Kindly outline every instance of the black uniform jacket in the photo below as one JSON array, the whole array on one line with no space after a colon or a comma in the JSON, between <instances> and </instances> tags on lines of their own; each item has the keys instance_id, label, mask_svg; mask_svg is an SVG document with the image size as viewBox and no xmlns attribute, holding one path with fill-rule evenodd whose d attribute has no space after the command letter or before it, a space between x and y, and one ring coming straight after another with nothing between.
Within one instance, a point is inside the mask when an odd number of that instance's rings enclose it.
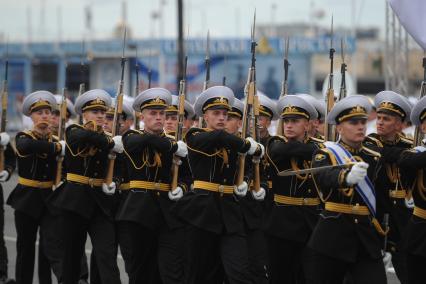
<instances>
[{"instance_id":1,"label":"black uniform jacket","mask_svg":"<svg viewBox=\"0 0 426 284\"><path fill-rule=\"evenodd\" d=\"M358 257L366 254L370 257L376 259L381 257L382 242L376 229L373 225L371 216L363 216L352 214L347 214L334 212L324 209L321 213L317 224L313 232L310 240L308 246L317 251L328 256L349 262L353 262L357 261ZM349 187L346 183L346 177L349 172L348 169L335 168L327 171L321 171L315 174L314 178L322 194L323 199L327 202L365 206L366 204L358 193L354 187ZM359 149L354 149L342 142L338 142L342 145L352 154L355 159L368 163L369 165L367 174L373 184L377 181L377 174L380 170L381 165L380 160L380 153L363 146ZM334 155L328 149L321 149L316 154L313 161L313 167L327 166L336 164ZM375 188L376 192L381 189ZM378 194L377 198L381 198Z\"/></svg>"},{"instance_id":2,"label":"black uniform jacket","mask_svg":"<svg viewBox=\"0 0 426 284\"><path fill-rule=\"evenodd\" d=\"M173 156L177 149L177 145L173 137L165 134L157 135L148 133L144 131L130 130L123 135L123 141L127 163L128 174L130 182L135 181L143 181L166 184L171 184L172 176L171 170L172 166ZM116 217L117 221L131 221L153 230L160 230L165 224L171 229L179 228L182 225L170 211L175 202L170 200L166 191L151 189L135 188L130 185L130 190L125 198L120 205ZM184 189L188 186L180 182L178 177L178 185Z\"/></svg>"},{"instance_id":3,"label":"black uniform jacket","mask_svg":"<svg viewBox=\"0 0 426 284\"><path fill-rule=\"evenodd\" d=\"M391 250L396 250L395 244L400 241L405 231L405 228L412 213L412 209L407 208L404 197L395 198L395 192L399 192L408 191L410 182L409 177L401 172L397 165L397 161L400 154L403 150L412 148L413 144L411 140L400 135L398 135L395 141L391 142L382 140L377 134L370 134L363 143L367 146L376 146L382 157L383 165L377 175L381 178L376 181L377 208L377 218L382 222L384 213L390 214L389 223L390 230L388 236L388 248Z\"/></svg>"},{"instance_id":4,"label":"black uniform jacket","mask_svg":"<svg viewBox=\"0 0 426 284\"><path fill-rule=\"evenodd\" d=\"M284 136L273 136L269 141L267 148L267 156L271 165L272 185L272 191L275 196L283 196L297 198L308 198L319 199L317 191L310 175L301 175L284 177L278 176L278 172L286 170L296 170L311 167L312 156L316 150L323 146L316 138L308 137L303 142L293 141L288 141ZM317 221L320 207L319 205L313 206L288 205L273 201L272 206L266 217L265 225L265 229L268 234L278 237L302 243L306 243Z\"/></svg>"},{"instance_id":5,"label":"black uniform jacket","mask_svg":"<svg viewBox=\"0 0 426 284\"><path fill-rule=\"evenodd\" d=\"M108 163L108 155L110 150L115 146L111 136L104 132L99 132L87 129L83 126L77 124L73 124L66 128L65 136L67 147L64 162L69 175L70 173L95 179L105 179ZM101 186L92 186L70 181L67 181L63 189L58 194L54 202L55 206L65 210L73 211L85 218L90 219L93 214L98 208L107 216L112 218L114 209L114 197L108 195L103 192Z\"/></svg>"},{"instance_id":6,"label":"black uniform jacket","mask_svg":"<svg viewBox=\"0 0 426 284\"><path fill-rule=\"evenodd\" d=\"M240 202L245 223L247 230L257 230L263 228L263 224L264 212L270 203L271 195L273 200L273 196L270 191L269 185L271 184L270 169L270 165L268 161L265 156L260 160L259 168L261 179L261 187L263 187L266 192L265 201L259 201L254 199L252 194L249 191L246 196L242 198L240 198ZM253 157L247 155L246 161L246 165L249 165L246 168L246 180L250 182L252 188L253 173L252 170L252 162ZM271 136L269 134L260 139L260 143L265 147L266 147L267 142Z\"/></svg>"},{"instance_id":7,"label":"black uniform jacket","mask_svg":"<svg viewBox=\"0 0 426 284\"><path fill-rule=\"evenodd\" d=\"M50 135L46 137L42 137L32 130L17 133L15 140L18 169L18 176L30 180L42 182L51 182L55 179L57 163L56 157L61 149L55 136ZM37 219L42 215L48 204L47 199L52 192L52 188L39 188L27 186L18 183L15 188L11 193L6 203L10 205L15 209L25 213ZM7 162L12 156L11 149L7 148L5 154Z\"/></svg>"},{"instance_id":8,"label":"black uniform jacket","mask_svg":"<svg viewBox=\"0 0 426 284\"><path fill-rule=\"evenodd\" d=\"M412 181L412 196L414 200L415 207L426 210L426 186L425 188L426 180L426 152L418 153L414 150L406 150L400 156L398 164L402 171L410 177ZM421 256L426 257L426 219L413 214L409 220L406 230L406 233L403 239L403 246L408 253Z\"/></svg>"},{"instance_id":9,"label":"black uniform jacket","mask_svg":"<svg viewBox=\"0 0 426 284\"><path fill-rule=\"evenodd\" d=\"M191 128L186 135L186 141L189 149L188 158L193 178L195 180L213 183L223 185L233 186L237 175L237 169L238 153L245 153L250 149L250 144L244 140L223 130L215 130L196 128ZM180 218L186 222L192 225L217 234L226 233L244 233L244 224L239 199L233 194L223 194L198 188L194 189L186 193L183 198L178 201L176 205L175 210Z\"/></svg>"}]
</instances>

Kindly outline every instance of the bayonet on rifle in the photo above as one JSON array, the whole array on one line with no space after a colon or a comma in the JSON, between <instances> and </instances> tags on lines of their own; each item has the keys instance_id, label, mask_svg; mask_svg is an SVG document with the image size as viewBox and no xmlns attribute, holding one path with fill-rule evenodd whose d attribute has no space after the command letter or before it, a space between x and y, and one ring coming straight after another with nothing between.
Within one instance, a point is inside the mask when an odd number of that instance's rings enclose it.
<instances>
[{"instance_id":1,"label":"bayonet on rifle","mask_svg":"<svg viewBox=\"0 0 426 284\"><path fill-rule=\"evenodd\" d=\"M122 115L123 99L124 95L123 92L124 82L125 64L126 60L125 56L126 40L126 29L124 29L123 44L122 48L121 67L121 75L118 87L116 98L114 116L112 130L112 136L120 135L119 134L120 123L119 122L120 116ZM109 155L109 160L105 182L108 186L112 183L114 167L116 155L112 150Z\"/></svg>"}]
</instances>

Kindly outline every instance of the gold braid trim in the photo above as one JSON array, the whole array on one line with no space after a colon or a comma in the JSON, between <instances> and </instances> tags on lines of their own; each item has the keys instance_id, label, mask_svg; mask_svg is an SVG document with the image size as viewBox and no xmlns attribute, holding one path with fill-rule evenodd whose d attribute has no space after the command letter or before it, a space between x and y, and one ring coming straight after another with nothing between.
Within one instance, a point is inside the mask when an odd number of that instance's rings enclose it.
<instances>
[{"instance_id":1,"label":"gold braid trim","mask_svg":"<svg viewBox=\"0 0 426 284\"><path fill-rule=\"evenodd\" d=\"M299 169L296 161L294 158L291 158L290 162L291 164L292 170L296 171L300 171L300 167ZM307 174L304 175L296 174L296 176L298 179L305 180L307 179L309 175ZM304 163L304 168L308 168L310 166L308 165L307 165L306 161L302 162Z\"/></svg>"},{"instance_id":2,"label":"gold braid trim","mask_svg":"<svg viewBox=\"0 0 426 284\"><path fill-rule=\"evenodd\" d=\"M211 157L212 157L221 153L222 151L223 150L218 150L218 151L212 154L206 153L202 151L192 148L188 145L187 144L187 148L192 151L206 156Z\"/></svg>"},{"instance_id":3,"label":"gold braid trim","mask_svg":"<svg viewBox=\"0 0 426 284\"><path fill-rule=\"evenodd\" d=\"M16 155L21 158L25 158L30 156L33 154L24 155L19 152L16 146L16 140L15 138L15 143L10 143ZM34 131L32 131L30 130L21 132L29 136L33 139L35 140L39 140L35 133L32 132ZM40 155L41 154L36 154L36 156L42 158L46 158L47 156L46 154ZM52 137L53 136L49 136L48 138L48 142L53 142ZM57 143L56 141L55 143Z\"/></svg>"},{"instance_id":4,"label":"gold braid trim","mask_svg":"<svg viewBox=\"0 0 426 284\"><path fill-rule=\"evenodd\" d=\"M125 149L123 151L127 157L128 157L134 168L138 170L142 169L145 165L146 163L144 162L139 168L136 164L132 158Z\"/></svg>"},{"instance_id":5,"label":"gold braid trim","mask_svg":"<svg viewBox=\"0 0 426 284\"><path fill-rule=\"evenodd\" d=\"M228 153L227 152L225 148L223 148L219 151L221 152L217 155L223 159L222 168L223 171L223 167L229 163Z\"/></svg>"},{"instance_id":6,"label":"gold braid trim","mask_svg":"<svg viewBox=\"0 0 426 284\"><path fill-rule=\"evenodd\" d=\"M324 198L322 193L319 188L319 187L316 182L314 175L313 173L312 175L312 180L313 182L318 195L321 201L321 202L325 203L330 197L332 193L332 192L331 190L326 198Z\"/></svg>"},{"instance_id":7,"label":"gold braid trim","mask_svg":"<svg viewBox=\"0 0 426 284\"><path fill-rule=\"evenodd\" d=\"M398 174L398 169L393 163L392 165L386 164L385 167L387 175L389 179L392 183L397 183L398 181L399 172Z\"/></svg>"},{"instance_id":8,"label":"gold braid trim","mask_svg":"<svg viewBox=\"0 0 426 284\"><path fill-rule=\"evenodd\" d=\"M78 147L77 149L77 153L74 153L74 152L71 148L67 142L66 133L65 131L64 136L64 138L66 146L70 152L73 157L79 156L83 157L92 156L96 153L97 149L96 148L92 146L89 150L88 153L83 155L83 154L87 149L87 147L84 147L80 152Z\"/></svg>"}]
</instances>

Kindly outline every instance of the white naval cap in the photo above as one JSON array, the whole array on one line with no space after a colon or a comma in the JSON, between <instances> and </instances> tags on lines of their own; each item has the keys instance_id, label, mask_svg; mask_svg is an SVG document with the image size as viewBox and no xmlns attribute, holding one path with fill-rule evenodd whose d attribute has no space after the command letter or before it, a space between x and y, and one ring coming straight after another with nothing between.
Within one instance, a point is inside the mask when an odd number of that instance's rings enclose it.
<instances>
[{"instance_id":1,"label":"white naval cap","mask_svg":"<svg viewBox=\"0 0 426 284\"><path fill-rule=\"evenodd\" d=\"M69 112L69 116L71 117L75 117L76 115L76 113L74 109L74 105L67 97L66 99L67 111ZM55 94L54 96L59 110L60 110L60 106L62 103L62 95L58 94Z\"/></svg>"},{"instance_id":2,"label":"white naval cap","mask_svg":"<svg viewBox=\"0 0 426 284\"><path fill-rule=\"evenodd\" d=\"M300 96L306 100L316 109L317 113L317 119L322 120L324 120L326 112L326 107L325 102L322 101L316 98L311 95L303 93L298 93L294 95L296 95Z\"/></svg>"},{"instance_id":3,"label":"white naval cap","mask_svg":"<svg viewBox=\"0 0 426 284\"><path fill-rule=\"evenodd\" d=\"M236 98L234 98L234 102L232 106L232 109L228 112L228 116L235 116L241 119L242 119L244 111L245 106L244 103L240 100Z\"/></svg>"},{"instance_id":4,"label":"white naval cap","mask_svg":"<svg viewBox=\"0 0 426 284\"><path fill-rule=\"evenodd\" d=\"M346 120L350 119L359 118L363 118L367 119L369 113L371 112L372 106L368 99L362 95L351 95L337 102L333 107L328 115L326 119L328 124L338 124Z\"/></svg>"},{"instance_id":5,"label":"white naval cap","mask_svg":"<svg viewBox=\"0 0 426 284\"><path fill-rule=\"evenodd\" d=\"M157 88L152 88L145 90L138 94L133 103L133 109L138 112L140 112L146 108L153 109L166 109L172 102L172 97L171 93L167 89L156 87Z\"/></svg>"},{"instance_id":6,"label":"white naval cap","mask_svg":"<svg viewBox=\"0 0 426 284\"><path fill-rule=\"evenodd\" d=\"M129 100L125 100L123 97L122 113L123 117L125 120L130 119L134 120L135 117L131 102ZM116 98L113 98L112 101L111 107L107 110L107 114L114 114L115 110L116 102Z\"/></svg>"},{"instance_id":7,"label":"white naval cap","mask_svg":"<svg viewBox=\"0 0 426 284\"><path fill-rule=\"evenodd\" d=\"M426 116L426 97L424 97L420 99L413 108L411 112L410 118L413 125L418 126L425 120Z\"/></svg>"},{"instance_id":8,"label":"white naval cap","mask_svg":"<svg viewBox=\"0 0 426 284\"><path fill-rule=\"evenodd\" d=\"M205 111L209 109L218 109L216 108L231 110L232 106L234 102L234 94L232 90L228 87L224 86L214 86L207 89L200 94L197 98L194 105L194 110L197 116L202 116Z\"/></svg>"},{"instance_id":9,"label":"white naval cap","mask_svg":"<svg viewBox=\"0 0 426 284\"><path fill-rule=\"evenodd\" d=\"M276 103L267 96L264 94L258 91L257 94L259 102L259 111L260 115L266 116L270 118L271 120L275 120L279 118Z\"/></svg>"},{"instance_id":10,"label":"white naval cap","mask_svg":"<svg viewBox=\"0 0 426 284\"><path fill-rule=\"evenodd\" d=\"M41 108L49 108L52 110L57 108L57 105L56 100L53 94L52 93L47 91L41 90L42 91L37 91L30 94L25 97L23 101L22 110L24 115L29 116L30 116L32 112Z\"/></svg>"},{"instance_id":11,"label":"white naval cap","mask_svg":"<svg viewBox=\"0 0 426 284\"><path fill-rule=\"evenodd\" d=\"M77 97L75 104L75 112L80 115L85 111L91 109L99 109L106 110L110 107L112 100L110 94L104 90L100 89L94 89L88 91Z\"/></svg>"},{"instance_id":12,"label":"white naval cap","mask_svg":"<svg viewBox=\"0 0 426 284\"><path fill-rule=\"evenodd\" d=\"M305 99L300 96L296 95L287 95L279 99L277 103L277 108L280 113L281 118L294 117L303 117L309 120L317 118L318 114L314 106Z\"/></svg>"},{"instance_id":13,"label":"white naval cap","mask_svg":"<svg viewBox=\"0 0 426 284\"><path fill-rule=\"evenodd\" d=\"M380 92L375 96L374 100L374 104L378 113L380 112L385 113L396 115L401 117L404 122L410 119L411 106L408 99L397 93L392 91L385 90Z\"/></svg>"},{"instance_id":14,"label":"white naval cap","mask_svg":"<svg viewBox=\"0 0 426 284\"><path fill-rule=\"evenodd\" d=\"M166 113L170 113L177 114L178 112L179 96L173 95L172 96L172 103L167 107L166 112ZM195 113L194 112L193 106L186 100L185 99L184 106L185 118L191 118L193 117Z\"/></svg>"}]
</instances>

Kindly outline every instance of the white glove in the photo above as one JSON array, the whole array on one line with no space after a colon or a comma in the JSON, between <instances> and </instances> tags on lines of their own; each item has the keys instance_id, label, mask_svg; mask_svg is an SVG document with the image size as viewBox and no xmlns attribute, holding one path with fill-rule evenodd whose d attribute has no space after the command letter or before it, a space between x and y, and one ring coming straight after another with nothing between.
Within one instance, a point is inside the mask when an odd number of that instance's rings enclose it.
<instances>
[{"instance_id":1,"label":"white glove","mask_svg":"<svg viewBox=\"0 0 426 284\"><path fill-rule=\"evenodd\" d=\"M256 152L258 145L258 143L251 137L247 137L249 138L244 139L249 142L250 146L249 151L248 149L247 154L252 155Z\"/></svg>"},{"instance_id":2,"label":"white glove","mask_svg":"<svg viewBox=\"0 0 426 284\"><path fill-rule=\"evenodd\" d=\"M4 182L8 180L7 179L9 178L9 172L5 170L4 170L0 172L0 182Z\"/></svg>"},{"instance_id":3,"label":"white glove","mask_svg":"<svg viewBox=\"0 0 426 284\"><path fill-rule=\"evenodd\" d=\"M367 163L363 162L356 162L352 167L349 173L346 177L346 183L351 186L358 183L364 179L367 174L367 170L369 166Z\"/></svg>"},{"instance_id":4,"label":"white glove","mask_svg":"<svg viewBox=\"0 0 426 284\"><path fill-rule=\"evenodd\" d=\"M188 151L186 143L180 140L178 141L177 142L177 146L178 146L176 151L175 154L176 155L183 158L184 157L186 157L188 153Z\"/></svg>"},{"instance_id":5,"label":"white glove","mask_svg":"<svg viewBox=\"0 0 426 284\"><path fill-rule=\"evenodd\" d=\"M115 182L112 182L112 183L108 185L105 183L102 184L102 190L105 194L109 195L113 195L114 194L116 190L116 186Z\"/></svg>"},{"instance_id":6,"label":"white glove","mask_svg":"<svg viewBox=\"0 0 426 284\"><path fill-rule=\"evenodd\" d=\"M234 192L237 196L244 197L246 194L248 189L248 185L247 182L244 181L243 183L234 188Z\"/></svg>"},{"instance_id":7,"label":"white glove","mask_svg":"<svg viewBox=\"0 0 426 284\"><path fill-rule=\"evenodd\" d=\"M387 252L384 252L383 259L382 257L385 268L386 273L387 271L391 266L391 261L392 257L391 253Z\"/></svg>"},{"instance_id":8,"label":"white glove","mask_svg":"<svg viewBox=\"0 0 426 284\"><path fill-rule=\"evenodd\" d=\"M413 209L415 204L414 205L414 201L412 197L411 198L407 200L408 199L404 199L406 207L410 209Z\"/></svg>"},{"instance_id":9,"label":"white glove","mask_svg":"<svg viewBox=\"0 0 426 284\"><path fill-rule=\"evenodd\" d=\"M111 139L113 139L115 146L114 144L113 151L117 153L122 153L124 151L124 147L122 141L122 136L115 136Z\"/></svg>"},{"instance_id":10,"label":"white glove","mask_svg":"<svg viewBox=\"0 0 426 284\"><path fill-rule=\"evenodd\" d=\"M0 145L4 147L7 146L7 145L10 141L10 137L8 133L4 132L0 133Z\"/></svg>"},{"instance_id":11,"label":"white glove","mask_svg":"<svg viewBox=\"0 0 426 284\"><path fill-rule=\"evenodd\" d=\"M179 200L183 195L183 191L181 187L177 186L174 190L168 192L168 196L170 200L175 201Z\"/></svg>"},{"instance_id":12,"label":"white glove","mask_svg":"<svg viewBox=\"0 0 426 284\"><path fill-rule=\"evenodd\" d=\"M252 195L255 200L259 201L263 201L265 197L266 193L265 189L262 187L260 187L259 191L256 192L255 190L251 190Z\"/></svg>"},{"instance_id":13,"label":"white glove","mask_svg":"<svg viewBox=\"0 0 426 284\"><path fill-rule=\"evenodd\" d=\"M65 155L66 146L66 142L64 140L60 140L59 142L61 145L61 151L60 156L64 157Z\"/></svg>"}]
</instances>

